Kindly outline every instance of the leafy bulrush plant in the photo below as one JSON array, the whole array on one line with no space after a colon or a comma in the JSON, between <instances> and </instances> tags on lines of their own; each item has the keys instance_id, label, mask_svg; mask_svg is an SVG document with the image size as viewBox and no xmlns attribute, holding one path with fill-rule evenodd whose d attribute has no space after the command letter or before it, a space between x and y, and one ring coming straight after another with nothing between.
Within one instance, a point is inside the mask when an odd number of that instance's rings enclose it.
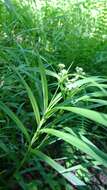
<instances>
[{"instance_id":1,"label":"leafy bulrush plant","mask_svg":"<svg viewBox=\"0 0 107 190\"><path fill-rule=\"evenodd\" d=\"M66 164L61 164L61 162L57 162L54 155L54 149L53 151L53 155L50 155L49 151L52 145L56 143L59 148L58 153L60 157L60 149L59 142L61 141L63 147L63 142L67 143L76 151L84 153L84 155L89 157L90 165L96 161L96 165L100 166L101 165L105 167L107 166L107 154L98 148L87 136L87 132L85 126L85 121L93 121L89 125L92 129L94 123L98 128L102 127L102 129L106 130L107 124L107 114L96 111L96 108L103 106L107 104L106 100L100 98L105 97L107 93L106 90L106 79L97 76L93 77L87 76L86 75L82 68L76 67L76 71L72 74L70 72L70 68L66 71L64 64L59 64L59 72L58 74L45 68L43 64L40 56L38 54L38 66L32 70L32 77L36 71L38 77L33 83L37 80L38 81L38 85L41 89L41 98L36 98L33 88L30 87L32 83L28 84L24 78L21 73L22 71L17 68L14 68L14 72L22 84L25 89L30 101L33 111L32 117L36 119L31 122L29 126L22 122L17 114L9 108L8 103L4 103L0 100L0 108L3 119L5 115L9 119L5 129L9 131L6 138L11 140L8 145L2 136L0 144L1 154L0 158L3 165L1 165L0 177L1 187L3 189L14 189L17 183L21 189L41 189L40 182L37 176L30 178L30 182L26 181L24 175L28 172L31 174L35 175L34 172L40 173L50 188L47 189L55 189L56 187L53 181L53 179L46 175L46 171L50 172L48 169L48 165L54 169L58 173L64 177L69 183L66 183L66 189L68 188L67 184L78 189L82 189L86 188L86 183L80 179L73 173L71 172L70 168L66 168ZM55 77L54 90L50 90L49 86L50 80L48 81L46 80L50 74L50 77ZM81 130L81 126L84 126L84 130L85 131ZM79 122L80 127L78 127L78 118L80 119ZM29 71L29 83L31 80ZM71 157L73 157L73 153L71 151ZM2 127L5 128L5 125ZM24 73L28 74L28 72ZM14 136L11 134L12 132Z\"/></svg>"}]
</instances>

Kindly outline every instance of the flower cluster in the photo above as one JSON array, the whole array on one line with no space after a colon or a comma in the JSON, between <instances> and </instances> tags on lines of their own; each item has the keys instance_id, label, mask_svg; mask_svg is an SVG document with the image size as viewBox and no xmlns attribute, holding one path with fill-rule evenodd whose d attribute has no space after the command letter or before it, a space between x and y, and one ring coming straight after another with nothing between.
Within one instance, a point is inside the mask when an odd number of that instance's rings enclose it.
<instances>
[{"instance_id":1,"label":"flower cluster","mask_svg":"<svg viewBox=\"0 0 107 190\"><path fill-rule=\"evenodd\" d=\"M83 68L77 66L76 69L77 74L80 75L85 75L85 71L84 73Z\"/></svg>"},{"instance_id":2,"label":"flower cluster","mask_svg":"<svg viewBox=\"0 0 107 190\"><path fill-rule=\"evenodd\" d=\"M65 68L65 65L64 64L60 64L58 65L59 67L60 72L58 73L59 79L59 83L66 83L64 82L68 81L68 72Z\"/></svg>"},{"instance_id":3,"label":"flower cluster","mask_svg":"<svg viewBox=\"0 0 107 190\"><path fill-rule=\"evenodd\" d=\"M62 87L64 91L70 91L79 87L79 86L77 82L80 78L81 76L85 75L85 71L84 73L83 68L79 67L77 67L75 68L76 72L74 73L73 78L69 78L70 75L68 74L68 70L65 69L65 65L63 64L59 64L59 69L60 71L58 75L59 77L59 84L61 84L61 89Z\"/></svg>"}]
</instances>

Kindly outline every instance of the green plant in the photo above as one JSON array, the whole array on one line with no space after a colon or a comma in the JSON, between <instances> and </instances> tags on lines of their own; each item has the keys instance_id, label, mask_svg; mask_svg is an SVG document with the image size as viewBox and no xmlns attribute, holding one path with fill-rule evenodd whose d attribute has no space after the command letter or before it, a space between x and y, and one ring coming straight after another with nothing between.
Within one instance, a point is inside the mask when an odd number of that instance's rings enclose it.
<instances>
[{"instance_id":1,"label":"green plant","mask_svg":"<svg viewBox=\"0 0 107 190\"><path fill-rule=\"evenodd\" d=\"M64 1L42 1L34 0L28 1L10 0L6 1L2 0L0 6L1 11L0 28L1 39L0 46L0 58L3 63L11 64L11 62L17 64L25 64L34 66L36 61L35 60L35 50L37 49L46 62L49 63L55 67L59 62L64 63L68 67L73 61L73 67L79 66L85 68L86 71L95 75L99 74L100 75L106 75L106 62L107 58L106 53L107 42L106 38L107 38L106 22L107 18L106 1L98 0L89 0L79 1L75 0L71 1L68 0Z\"/></svg>"},{"instance_id":2,"label":"green plant","mask_svg":"<svg viewBox=\"0 0 107 190\"><path fill-rule=\"evenodd\" d=\"M82 133L81 129L76 133L74 129L77 129L78 116L75 116L74 113L78 114L82 116L100 124L100 126L106 129L107 123L107 115L96 111L90 110L90 101L98 103L97 107L102 106L102 100L106 106L106 101L94 97L98 96L102 96L106 94L106 79L98 77L87 77L83 74L85 74L81 68L77 68L75 74L70 74L66 69L62 69L59 74L55 74L51 71L45 69L42 63L40 56L38 54L38 62L39 66L37 69L37 75L40 75L41 79L39 79L41 84L42 96L42 107L41 112L39 108L40 106L35 97L33 91L22 76L20 75L18 70L16 68L14 71L20 79L27 93L33 109L33 117L35 117L35 121L34 125L29 127L22 123L18 116L5 104L2 102L0 102L0 109L14 121L15 125L11 125L11 121L10 119L7 127L14 131L14 145L11 144L11 139L7 146L5 142L2 137L1 140L0 147L2 151L1 159L6 159L11 167L11 171L8 171L10 176L9 182L11 187L12 180L15 179L21 186L24 190L23 183L24 185L23 178L21 172L23 173L23 169L26 169L27 165L30 164L34 167L34 170L36 170L35 166L35 162L41 165L41 161L45 162L53 168L72 184L79 188L83 188L86 184L80 180L70 172L66 171L66 169L51 158L42 152L47 152L47 148L52 144L59 139L63 140L72 146L88 155L92 161L96 160L98 165L107 166L107 154L95 146L86 136L86 132ZM58 82L56 84L58 85L52 98L50 96L47 82L46 73L51 74L57 77ZM6 165L0 174L5 177L1 178L1 182L4 182L6 173ZM67 126L70 120L72 122L72 126L67 128ZM85 130L84 117L81 121L83 124ZM67 111L70 111L70 117L68 117ZM49 135L55 136L55 141ZM48 179L49 186L52 188L50 183ZM65 119L62 123L61 118ZM67 85L71 83L70 87Z\"/></svg>"},{"instance_id":3,"label":"green plant","mask_svg":"<svg viewBox=\"0 0 107 190\"><path fill-rule=\"evenodd\" d=\"M106 80L104 77L99 77L99 75L106 74L106 62L107 58L106 53L107 40L106 21L107 14L106 5L106 0L96 0L72 1L48 0L44 1L32 0L28 1L24 0L1 0L0 3L0 148L0 161L2 164L0 168L0 189L43 189L47 190L52 189L54 190L71 189L71 183L78 187L84 183L89 189L94 188L92 180L97 170L105 173L106 159L106 154L102 152L107 152L106 141L106 128L107 124L106 119L106 107L107 103ZM93 173L90 172L90 168L94 169ZM102 182L100 186L105 186ZM85 69L87 74L83 73Z\"/></svg>"}]
</instances>

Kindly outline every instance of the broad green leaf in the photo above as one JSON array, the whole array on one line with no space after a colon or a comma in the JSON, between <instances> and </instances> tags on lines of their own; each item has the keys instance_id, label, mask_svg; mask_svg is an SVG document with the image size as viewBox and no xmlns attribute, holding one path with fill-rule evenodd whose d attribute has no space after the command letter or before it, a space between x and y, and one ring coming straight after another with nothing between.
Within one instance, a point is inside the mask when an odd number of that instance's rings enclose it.
<instances>
[{"instance_id":1,"label":"broad green leaf","mask_svg":"<svg viewBox=\"0 0 107 190\"><path fill-rule=\"evenodd\" d=\"M83 182L77 178L74 174L70 172L66 173L62 173L63 170L64 172L65 168L59 164L51 158L49 157L45 154L38 150L31 149L33 150L31 152L41 159L43 161L44 161L57 171L59 173L72 184L76 186L85 186L84 182Z\"/></svg>"},{"instance_id":2,"label":"broad green leaf","mask_svg":"<svg viewBox=\"0 0 107 190\"><path fill-rule=\"evenodd\" d=\"M35 98L31 89L26 82L19 73L19 72L16 71L22 82L25 87L29 98L33 109L36 120L38 125L39 125L40 121L40 115L38 107L37 102Z\"/></svg>"},{"instance_id":3,"label":"broad green leaf","mask_svg":"<svg viewBox=\"0 0 107 190\"><path fill-rule=\"evenodd\" d=\"M16 115L10 110L11 109L7 107L4 103L0 101L0 109L4 111L16 124L18 128L24 135L28 142L30 141L30 137L28 133L26 128Z\"/></svg>"},{"instance_id":4,"label":"broad green leaf","mask_svg":"<svg viewBox=\"0 0 107 190\"><path fill-rule=\"evenodd\" d=\"M106 154L100 150L94 145L93 145L87 141L86 143L86 139L85 137L85 141L84 141L78 137L75 136L68 133L57 131L59 130L52 129L48 129L48 128L46 129L42 129L41 132L44 133L50 134L62 139L66 142L74 146L84 152L89 155L93 158L98 161L103 165L107 167L107 154Z\"/></svg>"},{"instance_id":5,"label":"broad green leaf","mask_svg":"<svg viewBox=\"0 0 107 190\"><path fill-rule=\"evenodd\" d=\"M87 118L99 123L107 127L107 114L102 113L95 111L87 109L75 107L56 107L59 109L73 112L74 113L75 113Z\"/></svg>"},{"instance_id":6,"label":"broad green leaf","mask_svg":"<svg viewBox=\"0 0 107 190\"><path fill-rule=\"evenodd\" d=\"M39 64L41 79L43 93L43 97L44 107L44 111L46 111L48 104L48 87L47 82L45 69L43 64L39 55L38 56Z\"/></svg>"}]
</instances>

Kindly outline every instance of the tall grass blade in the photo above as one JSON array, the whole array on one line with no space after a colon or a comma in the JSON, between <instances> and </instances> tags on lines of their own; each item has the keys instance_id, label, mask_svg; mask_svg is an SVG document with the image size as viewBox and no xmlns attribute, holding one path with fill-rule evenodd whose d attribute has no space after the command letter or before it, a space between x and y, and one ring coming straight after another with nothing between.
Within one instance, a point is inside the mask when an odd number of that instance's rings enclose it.
<instances>
[{"instance_id":1,"label":"tall grass blade","mask_svg":"<svg viewBox=\"0 0 107 190\"><path fill-rule=\"evenodd\" d=\"M85 186L84 182L83 182L79 179L72 173L71 172L63 173L61 172L65 170L66 169L51 158L49 157L45 154L38 150L36 150L32 149L32 153L33 153L37 156L43 161L44 161L57 171L59 173L72 184L76 186L83 186L81 187Z\"/></svg>"},{"instance_id":2,"label":"tall grass blade","mask_svg":"<svg viewBox=\"0 0 107 190\"><path fill-rule=\"evenodd\" d=\"M40 115L38 106L35 98L31 89L26 82L19 73L19 72L16 71L22 82L25 87L28 94L28 96L29 98L34 112L37 123L39 126L40 120Z\"/></svg>"},{"instance_id":3,"label":"tall grass blade","mask_svg":"<svg viewBox=\"0 0 107 190\"><path fill-rule=\"evenodd\" d=\"M73 112L74 113L75 113L87 118L99 123L102 125L106 126L107 128L107 114L97 112L97 111L87 109L75 107L58 107L56 108L60 109Z\"/></svg>"},{"instance_id":4,"label":"tall grass blade","mask_svg":"<svg viewBox=\"0 0 107 190\"><path fill-rule=\"evenodd\" d=\"M41 80L43 93L43 97L44 107L44 113L46 109L47 109L48 103L48 87L47 82L45 69L41 59L39 55L38 56L39 66L40 70Z\"/></svg>"},{"instance_id":5,"label":"tall grass blade","mask_svg":"<svg viewBox=\"0 0 107 190\"><path fill-rule=\"evenodd\" d=\"M105 106L103 105L107 105L107 101L106 100L98 99L91 98L86 100L87 101L97 103L100 105Z\"/></svg>"},{"instance_id":6,"label":"tall grass blade","mask_svg":"<svg viewBox=\"0 0 107 190\"><path fill-rule=\"evenodd\" d=\"M16 124L19 130L23 133L26 138L26 139L29 143L30 140L30 137L27 131L27 130L23 124L19 119L10 109L10 108L7 107L4 103L0 101L0 109L4 111Z\"/></svg>"},{"instance_id":7,"label":"tall grass blade","mask_svg":"<svg viewBox=\"0 0 107 190\"><path fill-rule=\"evenodd\" d=\"M85 142L79 138L73 135L63 132L61 132L57 130L53 129L48 129L48 128L46 129L42 129L41 132L44 133L50 134L57 137L62 139L66 142L74 146L84 152L89 155L103 165L107 167L107 154L106 154L100 150L94 145L91 144L91 142L90 144L88 140L87 143L85 139Z\"/></svg>"}]
</instances>

